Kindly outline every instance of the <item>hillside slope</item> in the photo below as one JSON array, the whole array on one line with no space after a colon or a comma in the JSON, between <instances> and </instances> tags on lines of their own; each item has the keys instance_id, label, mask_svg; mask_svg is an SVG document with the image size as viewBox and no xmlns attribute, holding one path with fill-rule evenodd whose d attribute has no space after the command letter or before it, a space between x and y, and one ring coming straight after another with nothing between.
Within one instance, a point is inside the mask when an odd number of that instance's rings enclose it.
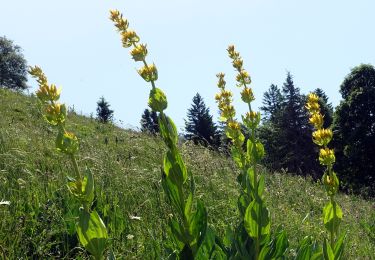
<instances>
[{"instance_id":1,"label":"hillside slope","mask_svg":"<svg viewBox=\"0 0 375 260\"><path fill-rule=\"evenodd\" d=\"M44 259L49 258L75 258L79 255L85 256L78 244L74 229L76 202L66 189L66 175L73 170L70 162L65 156L56 152L53 145L56 131L44 122L38 110L36 99L0 88L0 200L10 201L10 205L0 205L0 255L9 259L24 258ZM166 258L164 247L168 216L171 212L166 203L161 184L160 164L165 147L157 137L100 124L92 119L69 113L67 128L76 133L80 140L79 166L92 168L96 183L96 205L108 228L111 239L110 246L119 259L141 259ZM311 234L320 240L325 234L321 219L321 210L327 198L320 184L304 178L284 173L266 173L266 195L273 226L284 225L293 249L304 236ZM236 179L236 169L230 159L204 148L187 143L182 145L183 154L188 166L195 177L197 188L197 196L203 200L208 210L210 224L219 234L223 235L227 227L237 222L237 204L238 189ZM346 254L347 259L370 259L375 249L375 235L369 231L374 230L375 220L375 201L366 201L356 196L339 194L338 200L344 211L344 220L340 232L348 232Z\"/></svg>"}]
</instances>

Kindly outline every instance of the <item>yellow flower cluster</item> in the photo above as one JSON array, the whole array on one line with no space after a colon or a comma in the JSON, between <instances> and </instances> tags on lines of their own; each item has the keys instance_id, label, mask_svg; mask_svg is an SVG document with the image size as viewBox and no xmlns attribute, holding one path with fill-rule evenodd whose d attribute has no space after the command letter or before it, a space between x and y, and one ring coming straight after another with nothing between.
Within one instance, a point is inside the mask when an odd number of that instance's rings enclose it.
<instances>
[{"instance_id":1,"label":"yellow flower cluster","mask_svg":"<svg viewBox=\"0 0 375 260\"><path fill-rule=\"evenodd\" d=\"M33 66L35 67L30 67L29 72L37 81L39 85L39 89L37 90L36 95L42 104L42 108L43 116L48 123L54 126L59 126L59 134L56 140L56 147L58 150L68 154L73 154L77 151L79 146L77 137L72 133L65 132L64 125L66 118L67 112L65 104L58 103L60 96L61 90L56 88L55 84L48 84L47 78L39 66Z\"/></svg>"},{"instance_id":2,"label":"yellow flower cluster","mask_svg":"<svg viewBox=\"0 0 375 260\"><path fill-rule=\"evenodd\" d=\"M124 19L122 14L117 10L110 10L110 18L114 23L116 27L121 34L122 44L124 48L128 48L134 46L130 53L133 59L137 62L141 62L145 65L139 69L138 68L138 73L146 82L150 82L152 86L149 99L149 105L154 111L161 112L167 107L167 100L165 95L162 90L155 87L155 82L158 78L158 72L157 68L155 64L149 65L147 64L146 59L148 52L146 44L139 44L140 38L135 31L128 29L129 25L128 21Z\"/></svg>"},{"instance_id":3,"label":"yellow flower cluster","mask_svg":"<svg viewBox=\"0 0 375 260\"><path fill-rule=\"evenodd\" d=\"M313 139L314 143L318 145L324 147L320 149L319 160L322 165L332 166L335 161L335 157L333 149L326 148L328 144L332 139L333 134L331 129L324 129L323 126L324 121L322 116L320 112L319 97L313 93L309 93L306 107L310 114L310 118L309 120L316 130L313 133Z\"/></svg>"},{"instance_id":4,"label":"yellow flower cluster","mask_svg":"<svg viewBox=\"0 0 375 260\"><path fill-rule=\"evenodd\" d=\"M327 129L323 128L324 121L323 116L320 111L319 98L316 94L311 93L308 96L306 107L310 114L310 123L314 126L315 130L312 135L314 143L321 147L322 147L319 152L319 160L320 164L327 166L327 170L323 176L323 182L325 186L327 192L331 197L337 192L339 185L339 181L335 173L332 169L333 165L335 161L335 157L334 150L327 147L329 143L332 140L333 134L331 129Z\"/></svg>"}]
</instances>

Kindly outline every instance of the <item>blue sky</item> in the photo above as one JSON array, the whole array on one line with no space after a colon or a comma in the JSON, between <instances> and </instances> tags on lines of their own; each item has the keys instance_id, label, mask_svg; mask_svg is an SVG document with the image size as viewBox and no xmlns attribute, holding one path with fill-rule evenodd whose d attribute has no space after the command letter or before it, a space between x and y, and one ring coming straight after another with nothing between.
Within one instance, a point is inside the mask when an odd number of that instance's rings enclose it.
<instances>
[{"instance_id":1,"label":"blue sky","mask_svg":"<svg viewBox=\"0 0 375 260\"><path fill-rule=\"evenodd\" d=\"M244 0L222 1L205 0L115 1L83 0L79 1L15 0L0 0L0 35L4 35L22 47L29 65L40 65L48 76L50 82L62 87L62 101L87 115L95 112L97 99L103 95L111 105L117 121L121 120L124 127L138 127L141 114L147 106L149 87L138 75L136 70L141 65L132 60L127 49L122 49L120 38L108 16L108 10L117 8L128 18L130 25L139 35L143 43L147 43L149 51L148 61L156 64L159 71L158 86L166 92L169 102L167 112L174 120L179 128L184 127L184 120L193 96L199 91L216 119L218 115L214 97L217 91L215 74L222 71L226 73L227 86L235 92L235 99L240 100L239 90L234 87L234 72L226 52L227 44L235 44L242 55L245 68L250 72L253 81L252 86L256 96L255 107L261 105L262 95L272 83L281 86L289 70L294 77L295 84L304 94L318 87L325 91L335 106L340 102L339 86L350 69L362 63L375 64L375 14L375 1L371 0L324 0L307 1L295 0ZM238 112L245 111L246 106L240 102L235 102ZM36 91L36 82L30 79L31 91Z\"/></svg>"}]
</instances>

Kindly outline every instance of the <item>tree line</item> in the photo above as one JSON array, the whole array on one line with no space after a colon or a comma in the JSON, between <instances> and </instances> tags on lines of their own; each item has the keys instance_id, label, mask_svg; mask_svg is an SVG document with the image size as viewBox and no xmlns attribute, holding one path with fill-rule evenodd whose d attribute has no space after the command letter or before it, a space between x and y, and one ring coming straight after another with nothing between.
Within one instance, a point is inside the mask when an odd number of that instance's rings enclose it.
<instances>
[{"instance_id":1,"label":"tree line","mask_svg":"<svg viewBox=\"0 0 375 260\"><path fill-rule=\"evenodd\" d=\"M319 97L319 101L324 117L324 128L331 127L334 133L333 146L335 150L337 163L334 170L339 174L342 181L341 185L343 189L362 193L366 195L375 196L375 69L372 65L362 64L352 69L350 73L345 77L340 87L342 99L339 105L334 109L323 89L318 88L313 91ZM262 163L271 170L278 171L285 169L289 172L301 175L310 175L317 179L320 175L321 169L316 157L317 151L311 140L311 134L313 130L309 124L307 111L305 107L306 97L294 83L292 75L288 72L285 81L281 87L272 84L263 95L262 106L262 123L258 130L257 134L265 146L266 155ZM215 123L209 109L205 104L203 99L198 92L193 98L192 104L187 113L184 138L195 143L223 151L228 151L229 142L224 133L222 123ZM21 91L27 89L27 64L21 48L5 37L0 37L0 87ZM156 113L146 109L142 115L141 122L141 130L155 135L159 132ZM113 111L107 101L102 96L97 103L97 120L103 123L113 122Z\"/></svg>"}]
</instances>

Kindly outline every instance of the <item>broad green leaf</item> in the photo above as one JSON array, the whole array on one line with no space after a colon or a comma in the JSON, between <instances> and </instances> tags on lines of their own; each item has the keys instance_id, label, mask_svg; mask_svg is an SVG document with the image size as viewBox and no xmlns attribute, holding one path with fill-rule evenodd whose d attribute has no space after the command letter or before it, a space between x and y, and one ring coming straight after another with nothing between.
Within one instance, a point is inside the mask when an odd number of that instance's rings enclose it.
<instances>
[{"instance_id":1,"label":"broad green leaf","mask_svg":"<svg viewBox=\"0 0 375 260\"><path fill-rule=\"evenodd\" d=\"M258 196L261 197L264 191L265 183L265 179L263 174L261 175L260 176L258 184Z\"/></svg>"},{"instance_id":2,"label":"broad green leaf","mask_svg":"<svg viewBox=\"0 0 375 260\"><path fill-rule=\"evenodd\" d=\"M95 194L94 193L94 181L92 173L90 169L88 168L86 168L86 175L83 180L82 183L82 191L84 198L85 202L89 204L90 207L91 205L91 204L94 199Z\"/></svg>"},{"instance_id":3,"label":"broad green leaf","mask_svg":"<svg viewBox=\"0 0 375 260\"><path fill-rule=\"evenodd\" d=\"M250 237L260 240L260 243L264 243L264 241L270 233L270 224L269 211L261 201L253 200L249 205L246 210L245 214L244 221L245 228L248 233Z\"/></svg>"},{"instance_id":4,"label":"broad green leaf","mask_svg":"<svg viewBox=\"0 0 375 260\"><path fill-rule=\"evenodd\" d=\"M342 254L345 246L344 247L344 242L346 238L346 233L343 233L336 242L335 244L334 251L334 259L337 260L341 259Z\"/></svg>"},{"instance_id":5,"label":"broad green leaf","mask_svg":"<svg viewBox=\"0 0 375 260\"><path fill-rule=\"evenodd\" d=\"M295 259L298 260L309 260L311 257L312 252L312 248L311 246L312 244L311 237L305 237L300 243L297 249L297 255Z\"/></svg>"},{"instance_id":6,"label":"broad green leaf","mask_svg":"<svg viewBox=\"0 0 375 260\"><path fill-rule=\"evenodd\" d=\"M282 228L280 227L279 231L280 230L276 235L275 240L276 242L275 249L272 255L273 258L278 258L284 256L284 255L286 251L289 246L289 242L285 231L280 229Z\"/></svg>"},{"instance_id":7,"label":"broad green leaf","mask_svg":"<svg viewBox=\"0 0 375 260\"><path fill-rule=\"evenodd\" d=\"M177 145L178 137L177 129L174 123L171 118L170 118L164 114L160 114L158 118L159 126L161 135L163 139L167 146L171 149Z\"/></svg>"},{"instance_id":8,"label":"broad green leaf","mask_svg":"<svg viewBox=\"0 0 375 260\"><path fill-rule=\"evenodd\" d=\"M207 212L202 202L198 200L197 203L197 208L190 222L190 233L194 238L193 244L197 244L199 248L199 246L202 242L204 238L207 227Z\"/></svg>"},{"instance_id":9,"label":"broad green leaf","mask_svg":"<svg viewBox=\"0 0 375 260\"><path fill-rule=\"evenodd\" d=\"M101 258L105 250L108 237L106 228L103 222L100 217L96 211L90 213L84 210L81 210L79 216L79 221L76 227L79 240L82 245L89 252L98 259Z\"/></svg>"},{"instance_id":10,"label":"broad green leaf","mask_svg":"<svg viewBox=\"0 0 375 260\"><path fill-rule=\"evenodd\" d=\"M193 194L190 192L188 196L188 199L186 200L184 212L185 216L188 221L190 221L191 213L192 204L193 198Z\"/></svg>"},{"instance_id":11,"label":"broad green leaf","mask_svg":"<svg viewBox=\"0 0 375 260\"><path fill-rule=\"evenodd\" d=\"M335 259L333 251L328 241L325 238L323 245L323 255L325 260L333 260Z\"/></svg>"},{"instance_id":12,"label":"broad green leaf","mask_svg":"<svg viewBox=\"0 0 375 260\"><path fill-rule=\"evenodd\" d=\"M243 157L242 150L241 150L235 146L232 146L231 149L231 154L233 159L239 168L242 169L244 167L243 162L244 164L243 160Z\"/></svg>"},{"instance_id":13,"label":"broad green leaf","mask_svg":"<svg viewBox=\"0 0 375 260\"><path fill-rule=\"evenodd\" d=\"M164 158L164 166L163 168L166 175L169 179L178 186L180 187L186 181L187 177L187 170L185 165L177 149L173 151L169 150L166 154Z\"/></svg>"},{"instance_id":14,"label":"broad green leaf","mask_svg":"<svg viewBox=\"0 0 375 260\"><path fill-rule=\"evenodd\" d=\"M205 236L201 244L198 249L194 259L199 260L203 260L210 259L211 257L212 252L215 246L215 235L211 229L209 228L207 228L207 230L205 234Z\"/></svg>"},{"instance_id":15,"label":"broad green leaf","mask_svg":"<svg viewBox=\"0 0 375 260\"><path fill-rule=\"evenodd\" d=\"M179 190L177 186L168 178L164 175L163 174L162 183L163 189L172 205L178 210L181 215L184 214L184 211L182 199L180 196Z\"/></svg>"},{"instance_id":16,"label":"broad green leaf","mask_svg":"<svg viewBox=\"0 0 375 260\"><path fill-rule=\"evenodd\" d=\"M173 236L179 241L183 244L185 244L187 239L185 238L183 230L179 223L175 220L170 218L169 223L171 230Z\"/></svg>"},{"instance_id":17,"label":"broad green leaf","mask_svg":"<svg viewBox=\"0 0 375 260\"><path fill-rule=\"evenodd\" d=\"M341 208L334 200L332 204L331 200L324 208L323 211L323 218L325 227L327 228L329 232L332 232L337 233L338 228L343 216L343 214Z\"/></svg>"}]
</instances>

